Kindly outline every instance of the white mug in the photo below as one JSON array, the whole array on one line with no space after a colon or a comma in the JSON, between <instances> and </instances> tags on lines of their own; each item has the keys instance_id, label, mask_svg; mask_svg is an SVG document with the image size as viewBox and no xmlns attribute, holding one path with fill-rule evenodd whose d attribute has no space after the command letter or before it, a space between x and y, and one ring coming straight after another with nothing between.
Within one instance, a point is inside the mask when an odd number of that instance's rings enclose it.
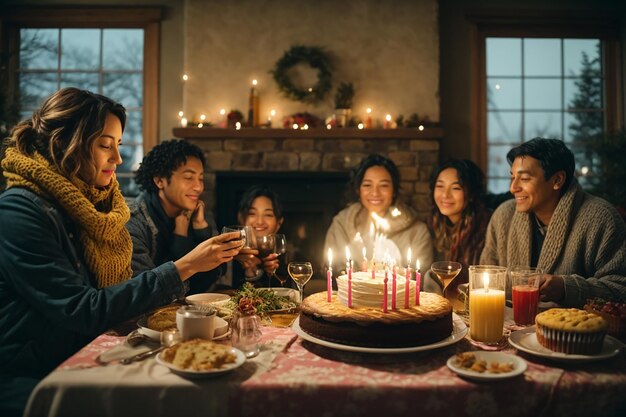
<instances>
[{"instance_id":1,"label":"white mug","mask_svg":"<svg viewBox=\"0 0 626 417\"><path fill-rule=\"evenodd\" d=\"M214 337L216 310L190 305L192 306L183 306L178 309L176 315L176 323L182 339L184 341L195 338L210 340Z\"/></svg>"}]
</instances>

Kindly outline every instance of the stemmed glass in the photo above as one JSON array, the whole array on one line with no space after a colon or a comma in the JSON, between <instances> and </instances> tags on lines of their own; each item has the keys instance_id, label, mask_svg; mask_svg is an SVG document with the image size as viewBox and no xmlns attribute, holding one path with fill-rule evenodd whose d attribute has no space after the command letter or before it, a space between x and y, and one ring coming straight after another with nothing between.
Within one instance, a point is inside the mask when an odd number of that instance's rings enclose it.
<instances>
[{"instance_id":1,"label":"stemmed glass","mask_svg":"<svg viewBox=\"0 0 626 417\"><path fill-rule=\"evenodd\" d=\"M284 234L275 234L275 251L279 256L286 253L286 238ZM287 277L281 277L276 274L276 269L271 274L280 282L281 288L285 283L287 281Z\"/></svg>"},{"instance_id":2,"label":"stemmed glass","mask_svg":"<svg viewBox=\"0 0 626 417\"><path fill-rule=\"evenodd\" d=\"M300 304L303 300L303 289L305 284L309 281L313 274L312 266L310 262L292 262L288 264L288 270L289 274L294 281L297 285L300 293Z\"/></svg>"},{"instance_id":3,"label":"stemmed glass","mask_svg":"<svg viewBox=\"0 0 626 417\"><path fill-rule=\"evenodd\" d=\"M462 266L459 262L447 261L440 261L432 264L431 269L434 274L435 274L442 284L444 297L446 296L446 290L455 277L461 272Z\"/></svg>"},{"instance_id":4,"label":"stemmed glass","mask_svg":"<svg viewBox=\"0 0 626 417\"><path fill-rule=\"evenodd\" d=\"M261 236L257 236L256 248L259 253L258 255L261 260L273 253L275 253L276 243L276 235L272 234ZM271 287L271 274L268 274L268 287Z\"/></svg>"}]
</instances>

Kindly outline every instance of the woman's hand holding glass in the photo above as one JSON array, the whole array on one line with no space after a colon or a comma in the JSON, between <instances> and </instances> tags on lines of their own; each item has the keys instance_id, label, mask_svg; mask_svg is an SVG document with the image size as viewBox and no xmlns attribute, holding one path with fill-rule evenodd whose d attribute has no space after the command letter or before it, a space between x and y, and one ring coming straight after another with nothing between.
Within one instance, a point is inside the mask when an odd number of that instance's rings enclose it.
<instances>
[{"instance_id":1,"label":"woman's hand holding glass","mask_svg":"<svg viewBox=\"0 0 626 417\"><path fill-rule=\"evenodd\" d=\"M174 262L179 272L181 279L186 280L196 273L207 271L214 269L223 263L231 261L239 252L243 244L241 238L241 234L238 230L237 232L224 233L206 240L198 245L186 255Z\"/></svg>"}]
</instances>

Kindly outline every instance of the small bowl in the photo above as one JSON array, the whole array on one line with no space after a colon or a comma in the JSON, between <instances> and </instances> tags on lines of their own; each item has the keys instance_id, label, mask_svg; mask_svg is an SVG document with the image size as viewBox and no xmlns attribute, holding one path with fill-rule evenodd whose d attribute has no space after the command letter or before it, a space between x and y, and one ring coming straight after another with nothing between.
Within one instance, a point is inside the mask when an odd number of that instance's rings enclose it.
<instances>
[{"instance_id":1,"label":"small bowl","mask_svg":"<svg viewBox=\"0 0 626 417\"><path fill-rule=\"evenodd\" d=\"M215 339L219 338L223 336L228 332L229 326L228 322L220 317L215 316L215 326L213 339Z\"/></svg>"},{"instance_id":2,"label":"small bowl","mask_svg":"<svg viewBox=\"0 0 626 417\"><path fill-rule=\"evenodd\" d=\"M193 305L212 306L217 307L224 306L229 301L231 297L229 295L220 293L200 293L185 297L186 302Z\"/></svg>"}]
</instances>

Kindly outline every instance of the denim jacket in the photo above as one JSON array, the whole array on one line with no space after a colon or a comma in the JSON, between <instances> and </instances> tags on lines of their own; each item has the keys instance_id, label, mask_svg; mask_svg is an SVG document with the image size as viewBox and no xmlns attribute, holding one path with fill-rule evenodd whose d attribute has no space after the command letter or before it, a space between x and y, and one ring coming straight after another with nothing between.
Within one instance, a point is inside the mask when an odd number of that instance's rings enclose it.
<instances>
[{"instance_id":1,"label":"denim jacket","mask_svg":"<svg viewBox=\"0 0 626 417\"><path fill-rule=\"evenodd\" d=\"M94 277L85 266L76 226L60 206L26 189L12 188L0 194L0 374L41 378L94 338L112 326L155 308L169 303L184 293L183 284L173 263L169 262L117 285L101 289L96 288Z\"/></svg>"}]
</instances>

